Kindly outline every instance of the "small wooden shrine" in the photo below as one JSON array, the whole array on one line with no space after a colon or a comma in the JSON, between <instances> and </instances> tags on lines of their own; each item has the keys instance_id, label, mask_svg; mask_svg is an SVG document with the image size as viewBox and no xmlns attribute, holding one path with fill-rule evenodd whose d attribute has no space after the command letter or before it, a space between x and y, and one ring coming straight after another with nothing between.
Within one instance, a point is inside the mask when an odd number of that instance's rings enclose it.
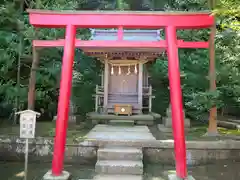
<instances>
[{"instance_id":1,"label":"small wooden shrine","mask_svg":"<svg viewBox=\"0 0 240 180\"><path fill-rule=\"evenodd\" d=\"M146 68L155 61L158 56L162 54L163 51L158 50L161 48L125 48L127 47L119 48L107 48L98 47L94 48L83 48L83 51L90 56L96 57L105 65L101 75L101 84L96 85L95 104L95 113L104 114L126 115L147 114L152 111L152 100L154 97L152 93L152 87L149 81L149 74ZM156 42L161 40L160 35L160 30L124 30L122 35L123 41L141 41ZM93 29L91 40L98 41L112 41L117 40L119 35L117 30L107 30Z\"/></svg>"}]
</instances>

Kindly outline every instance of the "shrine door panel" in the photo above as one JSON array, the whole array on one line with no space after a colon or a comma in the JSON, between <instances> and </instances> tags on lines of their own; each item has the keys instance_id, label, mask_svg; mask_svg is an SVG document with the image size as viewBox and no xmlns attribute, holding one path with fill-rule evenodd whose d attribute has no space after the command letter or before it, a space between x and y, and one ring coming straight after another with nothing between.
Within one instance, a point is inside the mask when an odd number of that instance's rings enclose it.
<instances>
[{"instance_id":1,"label":"shrine door panel","mask_svg":"<svg viewBox=\"0 0 240 180\"><path fill-rule=\"evenodd\" d=\"M121 67L121 74L119 74L119 69L120 68L116 67L114 69L114 74L109 76L109 90L110 94L137 94L138 91L137 90L138 74L136 74L133 72L131 72L128 76L128 67Z\"/></svg>"}]
</instances>

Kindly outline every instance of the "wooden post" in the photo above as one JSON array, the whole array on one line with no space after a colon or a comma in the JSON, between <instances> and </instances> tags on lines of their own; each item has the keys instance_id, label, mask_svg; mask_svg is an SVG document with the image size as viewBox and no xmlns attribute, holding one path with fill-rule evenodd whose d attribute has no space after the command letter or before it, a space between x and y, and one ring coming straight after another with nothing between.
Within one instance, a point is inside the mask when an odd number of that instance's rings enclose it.
<instances>
[{"instance_id":1,"label":"wooden post","mask_svg":"<svg viewBox=\"0 0 240 180\"><path fill-rule=\"evenodd\" d=\"M109 73L109 67L107 59L105 59L105 63L104 74L104 107L105 111L107 111L108 99L108 87Z\"/></svg>"},{"instance_id":2,"label":"wooden post","mask_svg":"<svg viewBox=\"0 0 240 180\"><path fill-rule=\"evenodd\" d=\"M104 73L105 72L101 71L101 85L99 85L103 87L104 85Z\"/></svg>"},{"instance_id":3,"label":"wooden post","mask_svg":"<svg viewBox=\"0 0 240 180\"><path fill-rule=\"evenodd\" d=\"M98 104L99 100L98 93L98 85L96 85L96 89L95 100L95 112L98 112Z\"/></svg>"},{"instance_id":4,"label":"wooden post","mask_svg":"<svg viewBox=\"0 0 240 180\"><path fill-rule=\"evenodd\" d=\"M141 109L140 109L142 112L142 103L143 89L143 84L142 86L143 82L143 64L140 60L139 62L139 66L138 79L138 103Z\"/></svg>"},{"instance_id":5,"label":"wooden post","mask_svg":"<svg viewBox=\"0 0 240 180\"><path fill-rule=\"evenodd\" d=\"M152 110L152 86L150 84L149 89L149 112L153 111Z\"/></svg>"}]
</instances>

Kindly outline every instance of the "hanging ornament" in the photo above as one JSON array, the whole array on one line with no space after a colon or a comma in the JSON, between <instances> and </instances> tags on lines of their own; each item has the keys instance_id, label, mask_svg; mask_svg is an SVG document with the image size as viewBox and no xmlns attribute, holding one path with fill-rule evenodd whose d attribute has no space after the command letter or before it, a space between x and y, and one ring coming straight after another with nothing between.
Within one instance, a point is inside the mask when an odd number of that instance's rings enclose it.
<instances>
[{"instance_id":1,"label":"hanging ornament","mask_svg":"<svg viewBox=\"0 0 240 180\"><path fill-rule=\"evenodd\" d=\"M130 64L128 67L128 71L127 75L130 75L131 73L130 68Z\"/></svg>"},{"instance_id":2,"label":"hanging ornament","mask_svg":"<svg viewBox=\"0 0 240 180\"><path fill-rule=\"evenodd\" d=\"M136 75L137 73L137 65L135 63L135 70L134 71Z\"/></svg>"},{"instance_id":3,"label":"hanging ornament","mask_svg":"<svg viewBox=\"0 0 240 180\"><path fill-rule=\"evenodd\" d=\"M114 75L114 69L112 65L111 70L111 75Z\"/></svg>"},{"instance_id":4,"label":"hanging ornament","mask_svg":"<svg viewBox=\"0 0 240 180\"><path fill-rule=\"evenodd\" d=\"M118 74L121 75L121 69L119 65L119 70Z\"/></svg>"}]
</instances>

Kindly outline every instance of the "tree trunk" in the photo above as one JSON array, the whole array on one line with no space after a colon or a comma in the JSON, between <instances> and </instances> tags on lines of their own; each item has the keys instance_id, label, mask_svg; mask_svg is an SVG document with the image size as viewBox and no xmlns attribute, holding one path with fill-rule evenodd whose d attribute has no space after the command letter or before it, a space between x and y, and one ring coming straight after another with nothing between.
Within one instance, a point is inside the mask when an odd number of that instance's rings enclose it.
<instances>
[{"instance_id":1,"label":"tree trunk","mask_svg":"<svg viewBox=\"0 0 240 180\"><path fill-rule=\"evenodd\" d=\"M33 110L35 109L35 95L36 77L36 73L39 63L39 55L37 50L36 47L32 47L32 53L33 59L30 74L29 80L29 84L28 101L28 109ZM41 2L41 0L36 0L35 5L36 9L40 9L42 5ZM38 35L38 31L36 28L35 37L35 39Z\"/></svg>"},{"instance_id":2,"label":"tree trunk","mask_svg":"<svg viewBox=\"0 0 240 180\"><path fill-rule=\"evenodd\" d=\"M209 9L213 10L216 6L216 0L208 0L208 5Z\"/></svg>"},{"instance_id":3,"label":"tree trunk","mask_svg":"<svg viewBox=\"0 0 240 180\"><path fill-rule=\"evenodd\" d=\"M209 51L210 63L209 68L210 86L210 91L215 91L216 89L216 83L215 66L215 44L214 40L215 40L216 29L216 25L214 23L214 25L211 29L209 43ZM216 105L210 109L209 118L209 123L207 135L216 135L218 134L217 125L217 109ZM213 10L214 9L216 5L216 1L214 0L208 0L209 9Z\"/></svg>"},{"instance_id":4,"label":"tree trunk","mask_svg":"<svg viewBox=\"0 0 240 180\"><path fill-rule=\"evenodd\" d=\"M39 62L39 58L38 53L35 47L33 47L33 58L31 70L30 74L29 83L28 101L28 109L34 110L35 106L35 93L36 77L36 71L38 67Z\"/></svg>"},{"instance_id":5,"label":"tree trunk","mask_svg":"<svg viewBox=\"0 0 240 180\"><path fill-rule=\"evenodd\" d=\"M210 86L210 91L215 91L216 89L216 83L215 66L215 49L214 40L216 32L216 28L215 23L214 25L211 29L210 37L209 42L210 43L209 46L210 64L209 68ZM218 134L217 125L217 109L216 105L210 109L209 122L208 132L206 132L210 135Z\"/></svg>"},{"instance_id":6,"label":"tree trunk","mask_svg":"<svg viewBox=\"0 0 240 180\"><path fill-rule=\"evenodd\" d=\"M124 10L123 4L123 0L117 0L117 9L122 11L123 10Z\"/></svg>"}]
</instances>

